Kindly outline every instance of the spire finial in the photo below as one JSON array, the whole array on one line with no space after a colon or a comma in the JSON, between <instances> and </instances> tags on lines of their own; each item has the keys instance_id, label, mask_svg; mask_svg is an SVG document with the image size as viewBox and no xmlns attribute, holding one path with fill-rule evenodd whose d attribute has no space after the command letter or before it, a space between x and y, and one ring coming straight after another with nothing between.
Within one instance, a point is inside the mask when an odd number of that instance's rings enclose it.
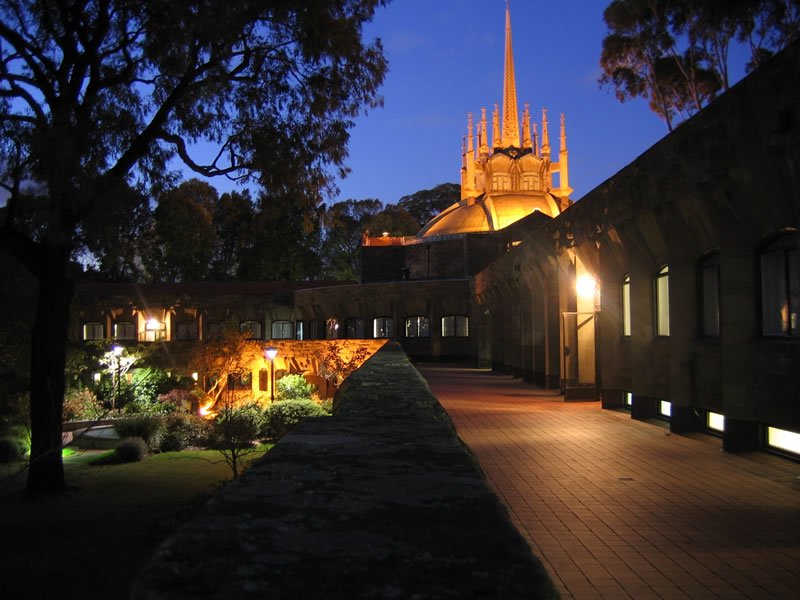
<instances>
[{"instance_id":1,"label":"spire finial","mask_svg":"<svg viewBox=\"0 0 800 600\"><path fill-rule=\"evenodd\" d=\"M506 0L505 56L504 69L503 109L502 122L502 147L520 147L519 119L518 115L513 56L510 10L509 0Z\"/></svg>"}]
</instances>

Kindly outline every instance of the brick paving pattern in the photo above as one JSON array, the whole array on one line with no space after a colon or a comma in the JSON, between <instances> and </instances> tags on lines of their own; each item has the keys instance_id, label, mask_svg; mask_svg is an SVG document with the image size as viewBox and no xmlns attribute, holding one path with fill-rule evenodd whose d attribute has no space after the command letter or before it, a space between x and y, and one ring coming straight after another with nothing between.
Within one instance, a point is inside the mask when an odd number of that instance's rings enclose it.
<instances>
[{"instance_id":1,"label":"brick paving pattern","mask_svg":"<svg viewBox=\"0 0 800 600\"><path fill-rule=\"evenodd\" d=\"M456 424L460 436L476 456L494 489L506 504L514 522L544 564L564 599L615 598L652 599L800 599L800 464L762 453L735 455L722 452L719 439L703 434L679 436L656 424L633 421L626 412L602 410L598 402L566 403L556 392L541 390L511 378L482 370L423 365L418 368Z\"/></svg>"}]
</instances>

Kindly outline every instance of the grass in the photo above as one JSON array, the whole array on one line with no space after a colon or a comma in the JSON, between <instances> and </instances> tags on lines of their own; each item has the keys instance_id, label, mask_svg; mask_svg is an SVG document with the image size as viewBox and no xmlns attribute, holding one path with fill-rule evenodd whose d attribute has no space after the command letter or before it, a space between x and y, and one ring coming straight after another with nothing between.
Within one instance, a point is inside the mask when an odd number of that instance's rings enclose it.
<instances>
[{"instance_id":1,"label":"grass","mask_svg":"<svg viewBox=\"0 0 800 600\"><path fill-rule=\"evenodd\" d=\"M3 542L3 597L108 599L128 597L128 587L161 542L192 515L222 483L230 479L231 473L220 452L205 450L162 453L137 463L93 466L89 463L108 453L92 451L80 452L64 458L68 490L53 497L27 498L23 493L24 473L13 476L13 465L0 465L0 520ZM247 457L254 460L264 454L260 452Z\"/></svg>"}]
</instances>

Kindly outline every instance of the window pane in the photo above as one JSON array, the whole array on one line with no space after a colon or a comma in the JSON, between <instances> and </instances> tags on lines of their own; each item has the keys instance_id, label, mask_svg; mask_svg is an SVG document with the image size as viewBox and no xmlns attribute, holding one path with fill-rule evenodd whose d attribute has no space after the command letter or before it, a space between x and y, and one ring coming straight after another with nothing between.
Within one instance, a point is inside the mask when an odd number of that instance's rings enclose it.
<instances>
[{"instance_id":1,"label":"window pane","mask_svg":"<svg viewBox=\"0 0 800 600\"><path fill-rule=\"evenodd\" d=\"M784 255L783 250L761 254L762 311L762 330L764 335L783 335L788 333L788 313Z\"/></svg>"},{"instance_id":2,"label":"window pane","mask_svg":"<svg viewBox=\"0 0 800 600\"><path fill-rule=\"evenodd\" d=\"M664 266L660 271L656 281L656 311L657 309L656 330L658 336L669 336L669 294L668 271L668 267Z\"/></svg>"},{"instance_id":3,"label":"window pane","mask_svg":"<svg viewBox=\"0 0 800 600\"><path fill-rule=\"evenodd\" d=\"M406 321L406 337L411 338L429 337L430 334L429 319L423 316L417 316L415 317L409 317Z\"/></svg>"},{"instance_id":4,"label":"window pane","mask_svg":"<svg viewBox=\"0 0 800 600\"><path fill-rule=\"evenodd\" d=\"M305 340L304 333L304 323L301 319L295 322L295 340Z\"/></svg>"},{"instance_id":5,"label":"window pane","mask_svg":"<svg viewBox=\"0 0 800 600\"><path fill-rule=\"evenodd\" d=\"M351 318L347 320L347 339L361 339L365 337L365 333L364 320L359 318Z\"/></svg>"},{"instance_id":6,"label":"window pane","mask_svg":"<svg viewBox=\"0 0 800 600\"><path fill-rule=\"evenodd\" d=\"M374 319L373 326L373 336L376 338L391 338L394 336L393 325L393 319L389 317L379 317Z\"/></svg>"},{"instance_id":7,"label":"window pane","mask_svg":"<svg viewBox=\"0 0 800 600\"><path fill-rule=\"evenodd\" d=\"M293 328L293 324L289 321L274 321L271 326L271 339L291 339L294 337Z\"/></svg>"},{"instance_id":8,"label":"window pane","mask_svg":"<svg viewBox=\"0 0 800 600\"><path fill-rule=\"evenodd\" d=\"M136 338L136 334L134 324L130 322L118 322L114 324L114 339L119 340L132 340Z\"/></svg>"},{"instance_id":9,"label":"window pane","mask_svg":"<svg viewBox=\"0 0 800 600\"><path fill-rule=\"evenodd\" d=\"M622 322L623 336L631 336L631 315L630 292L630 276L626 276L623 282L622 289Z\"/></svg>"},{"instance_id":10,"label":"window pane","mask_svg":"<svg viewBox=\"0 0 800 600\"><path fill-rule=\"evenodd\" d=\"M250 339L261 339L261 322L257 321L245 321L240 324L240 331L243 333L250 333Z\"/></svg>"},{"instance_id":11,"label":"window pane","mask_svg":"<svg viewBox=\"0 0 800 600\"><path fill-rule=\"evenodd\" d=\"M715 337L719 337L719 266L716 264L705 264L702 270L702 332L704 336Z\"/></svg>"},{"instance_id":12,"label":"window pane","mask_svg":"<svg viewBox=\"0 0 800 600\"><path fill-rule=\"evenodd\" d=\"M331 318L326 320L326 339L338 339L338 335L339 325L338 320L334 318Z\"/></svg>"},{"instance_id":13,"label":"window pane","mask_svg":"<svg viewBox=\"0 0 800 600\"><path fill-rule=\"evenodd\" d=\"M461 315L449 315L442 318L442 337L468 337L469 333L469 321L468 317Z\"/></svg>"},{"instance_id":14,"label":"window pane","mask_svg":"<svg viewBox=\"0 0 800 600\"><path fill-rule=\"evenodd\" d=\"M102 323L85 323L83 326L83 340L99 340L103 339L103 327Z\"/></svg>"}]
</instances>

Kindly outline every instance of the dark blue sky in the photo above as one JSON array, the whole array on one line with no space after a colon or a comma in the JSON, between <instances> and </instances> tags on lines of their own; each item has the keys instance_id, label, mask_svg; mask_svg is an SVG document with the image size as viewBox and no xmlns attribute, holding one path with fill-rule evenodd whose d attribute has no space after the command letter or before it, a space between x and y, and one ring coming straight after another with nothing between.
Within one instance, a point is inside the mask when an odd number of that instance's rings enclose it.
<instances>
[{"instance_id":1,"label":"dark blue sky","mask_svg":"<svg viewBox=\"0 0 800 600\"><path fill-rule=\"evenodd\" d=\"M502 102L505 0L396 0L380 12L366 30L366 36L382 38L391 68L382 90L385 106L358 120L350 144L350 176L339 183L341 199L374 197L393 203L402 196L446 181L459 182L461 137L465 132L468 111L478 116L485 105L490 115L493 104ZM541 120L541 107L547 107L552 147L557 150L559 113L566 113L571 185L576 200L619 170L666 134L666 127L642 100L620 104L609 89L601 89L598 84L601 44L606 31L602 16L606 0L562 0L558 2L512 0L511 10L518 104L530 103L535 122Z\"/></svg>"}]
</instances>

